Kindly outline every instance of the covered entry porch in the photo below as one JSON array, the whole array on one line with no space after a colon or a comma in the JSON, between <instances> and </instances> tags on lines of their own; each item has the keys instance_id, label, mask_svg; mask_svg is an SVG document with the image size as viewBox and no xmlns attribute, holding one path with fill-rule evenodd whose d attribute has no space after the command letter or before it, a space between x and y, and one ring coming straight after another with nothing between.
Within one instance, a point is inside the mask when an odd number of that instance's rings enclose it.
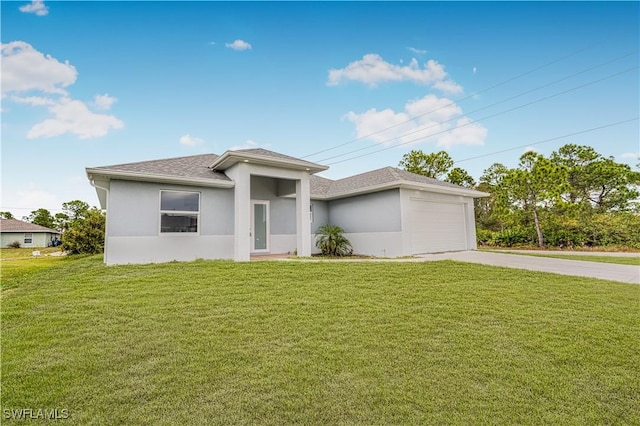
<instances>
[{"instance_id":1,"label":"covered entry porch","mask_svg":"<svg viewBox=\"0 0 640 426\"><path fill-rule=\"evenodd\" d=\"M285 156L254 156L244 151L228 151L213 164L212 169L222 171L234 181L234 261L249 261L252 255L280 254L296 252L300 256L311 256L310 174L327 169L327 167Z\"/></svg>"}]
</instances>

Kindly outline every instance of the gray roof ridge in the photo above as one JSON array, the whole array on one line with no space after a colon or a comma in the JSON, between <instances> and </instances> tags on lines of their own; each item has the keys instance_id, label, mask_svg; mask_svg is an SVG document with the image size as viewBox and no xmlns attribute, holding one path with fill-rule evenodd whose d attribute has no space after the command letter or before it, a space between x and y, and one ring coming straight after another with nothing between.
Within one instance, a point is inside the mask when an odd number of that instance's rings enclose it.
<instances>
[{"instance_id":1,"label":"gray roof ridge","mask_svg":"<svg viewBox=\"0 0 640 426\"><path fill-rule=\"evenodd\" d=\"M400 169L397 168L392 166L388 166L386 167L397 180L402 180L402 178L398 172Z\"/></svg>"}]
</instances>

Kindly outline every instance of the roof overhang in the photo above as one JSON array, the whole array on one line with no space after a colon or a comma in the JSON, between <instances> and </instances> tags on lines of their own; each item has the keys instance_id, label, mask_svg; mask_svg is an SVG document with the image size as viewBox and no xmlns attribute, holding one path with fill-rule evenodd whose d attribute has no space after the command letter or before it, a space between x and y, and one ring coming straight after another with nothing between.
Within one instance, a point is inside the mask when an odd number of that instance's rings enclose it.
<instances>
[{"instance_id":1,"label":"roof overhang","mask_svg":"<svg viewBox=\"0 0 640 426\"><path fill-rule=\"evenodd\" d=\"M303 171L307 171L311 174L317 173L328 169L328 166L321 165L314 163L296 159L282 158L266 156L238 151L233 151L229 150L216 159L210 168L219 171L223 171L238 163L245 162L243 163L257 164L269 166Z\"/></svg>"},{"instance_id":2,"label":"roof overhang","mask_svg":"<svg viewBox=\"0 0 640 426\"><path fill-rule=\"evenodd\" d=\"M108 170L97 168L86 168L87 177L91 181L100 178L128 180L177 184L208 187L231 188L235 186L234 182L230 180L208 179L204 178L186 177L160 174L144 173L116 170Z\"/></svg>"},{"instance_id":3,"label":"roof overhang","mask_svg":"<svg viewBox=\"0 0 640 426\"><path fill-rule=\"evenodd\" d=\"M413 182L402 180L375 185L341 193L334 193L330 195L316 195L312 194L311 198L317 200L331 200L345 198L358 195L361 195L393 189L405 189L452 195L456 195L473 198L481 198L490 196L490 194L483 192L461 187L460 188L447 186Z\"/></svg>"}]
</instances>

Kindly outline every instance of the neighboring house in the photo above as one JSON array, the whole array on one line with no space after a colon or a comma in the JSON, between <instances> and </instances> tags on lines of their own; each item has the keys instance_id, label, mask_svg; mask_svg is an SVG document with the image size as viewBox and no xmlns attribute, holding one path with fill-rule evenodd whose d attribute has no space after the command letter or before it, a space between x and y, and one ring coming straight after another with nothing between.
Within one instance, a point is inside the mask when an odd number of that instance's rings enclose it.
<instances>
[{"instance_id":1,"label":"neighboring house","mask_svg":"<svg viewBox=\"0 0 640 426\"><path fill-rule=\"evenodd\" d=\"M60 237L60 232L35 224L12 219L0 219L0 247L6 248L10 244L16 241L19 242L21 247L47 247L52 245L55 241L59 241Z\"/></svg>"},{"instance_id":2,"label":"neighboring house","mask_svg":"<svg viewBox=\"0 0 640 426\"><path fill-rule=\"evenodd\" d=\"M174 260L221 259L248 261L253 254L296 253L300 256L308 256L315 251L314 234L320 226L329 223L341 226L358 254L392 257L423 253L476 249L474 210L473 199L488 194L389 167L338 180L330 180L313 175L329 167L262 149L227 151L222 155L208 154L85 169L88 178L97 191L101 207L107 211L105 258L106 264L162 262Z\"/></svg>"}]
</instances>

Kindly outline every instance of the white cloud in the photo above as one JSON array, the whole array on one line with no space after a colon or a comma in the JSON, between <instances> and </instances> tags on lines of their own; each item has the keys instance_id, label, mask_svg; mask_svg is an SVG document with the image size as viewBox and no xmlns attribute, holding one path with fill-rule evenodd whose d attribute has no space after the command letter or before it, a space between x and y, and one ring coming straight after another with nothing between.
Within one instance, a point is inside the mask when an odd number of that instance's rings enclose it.
<instances>
[{"instance_id":1,"label":"white cloud","mask_svg":"<svg viewBox=\"0 0 640 426\"><path fill-rule=\"evenodd\" d=\"M636 153L628 152L620 155L620 158L627 159L631 159L633 160L638 159L640 158L640 154Z\"/></svg>"},{"instance_id":2,"label":"white cloud","mask_svg":"<svg viewBox=\"0 0 640 426\"><path fill-rule=\"evenodd\" d=\"M112 129L119 129L124 127L124 123L114 116L94 113L83 102L66 97L63 97L47 109L54 115L54 117L43 121L33 126L27 133L27 138L32 139L43 137L54 137L69 133L76 135L81 139L86 139L98 137L106 135Z\"/></svg>"},{"instance_id":3,"label":"white cloud","mask_svg":"<svg viewBox=\"0 0 640 426\"><path fill-rule=\"evenodd\" d=\"M113 104L117 101L117 98L111 96L107 94L103 94L105 95L95 95L93 103L94 104L96 108L103 110L109 110Z\"/></svg>"},{"instance_id":4,"label":"white cloud","mask_svg":"<svg viewBox=\"0 0 640 426\"><path fill-rule=\"evenodd\" d=\"M428 52L425 50L419 49L412 47L407 47L408 50L414 53L420 55L425 54Z\"/></svg>"},{"instance_id":5,"label":"white cloud","mask_svg":"<svg viewBox=\"0 0 640 426\"><path fill-rule=\"evenodd\" d=\"M2 60L2 73L1 77L3 98L7 93L34 90L50 93L67 94L64 88L70 86L76 81L78 73L75 68L67 61L62 63L49 55L45 55L35 49L28 43L21 41L14 41L9 43L1 44Z\"/></svg>"},{"instance_id":6,"label":"white cloud","mask_svg":"<svg viewBox=\"0 0 640 426\"><path fill-rule=\"evenodd\" d=\"M24 97L16 96L12 96L11 99L13 101L19 103L27 104L33 106L48 106L53 105L57 102L54 99L46 97L36 96Z\"/></svg>"},{"instance_id":7,"label":"white cloud","mask_svg":"<svg viewBox=\"0 0 640 426\"><path fill-rule=\"evenodd\" d=\"M524 148L523 153L530 152L537 152L537 149L533 147L529 146L528 146Z\"/></svg>"},{"instance_id":8,"label":"white cloud","mask_svg":"<svg viewBox=\"0 0 640 426\"><path fill-rule=\"evenodd\" d=\"M22 6L18 9L25 13L33 13L39 16L46 16L49 12L49 10L42 0L32 0L31 3Z\"/></svg>"},{"instance_id":9,"label":"white cloud","mask_svg":"<svg viewBox=\"0 0 640 426\"><path fill-rule=\"evenodd\" d=\"M477 67L474 66L472 70L474 75L475 75L477 71Z\"/></svg>"},{"instance_id":10,"label":"white cloud","mask_svg":"<svg viewBox=\"0 0 640 426\"><path fill-rule=\"evenodd\" d=\"M443 65L434 60L428 60L422 68L414 57L407 66L395 65L387 62L378 54L367 54L360 60L352 62L342 69L330 69L327 86L335 86L346 80L357 81L373 87L381 82L392 81L410 81L415 83L428 85L447 93L461 93L464 89L448 77Z\"/></svg>"},{"instance_id":11,"label":"white cloud","mask_svg":"<svg viewBox=\"0 0 640 426\"><path fill-rule=\"evenodd\" d=\"M243 40L238 39L231 43L226 43L225 46L234 50L239 51L249 50L252 49L252 45L249 43Z\"/></svg>"},{"instance_id":12,"label":"white cloud","mask_svg":"<svg viewBox=\"0 0 640 426\"><path fill-rule=\"evenodd\" d=\"M197 146L204 144L204 140L200 138L191 136L190 134L185 134L180 138L179 142L181 145L188 146L192 147Z\"/></svg>"},{"instance_id":13,"label":"white cloud","mask_svg":"<svg viewBox=\"0 0 640 426\"><path fill-rule=\"evenodd\" d=\"M366 137L370 140L386 145L399 144L413 145L425 142L433 142L442 147L450 147L456 145L483 145L487 134L487 128L463 116L460 107L447 98L442 98L429 94L422 98L408 102L402 112L396 112L391 109L378 110L374 108L362 113L349 112L345 117L355 125L357 138Z\"/></svg>"},{"instance_id":14,"label":"white cloud","mask_svg":"<svg viewBox=\"0 0 640 426\"><path fill-rule=\"evenodd\" d=\"M62 63L49 55L45 55L33 48L30 44L20 41L2 44L2 97L12 94L9 98L13 102L25 104L35 107L46 107L53 117L36 124L28 131L26 137L30 139L59 136L68 133L76 135L82 139L94 138L106 135L110 130L124 127L123 122L115 116L96 113L90 110L84 102L72 99L65 88L75 83L78 75L76 68L67 62ZM100 110L109 110L118 99L107 94L94 96L92 106ZM26 92L30 96L22 96Z\"/></svg>"}]
</instances>

